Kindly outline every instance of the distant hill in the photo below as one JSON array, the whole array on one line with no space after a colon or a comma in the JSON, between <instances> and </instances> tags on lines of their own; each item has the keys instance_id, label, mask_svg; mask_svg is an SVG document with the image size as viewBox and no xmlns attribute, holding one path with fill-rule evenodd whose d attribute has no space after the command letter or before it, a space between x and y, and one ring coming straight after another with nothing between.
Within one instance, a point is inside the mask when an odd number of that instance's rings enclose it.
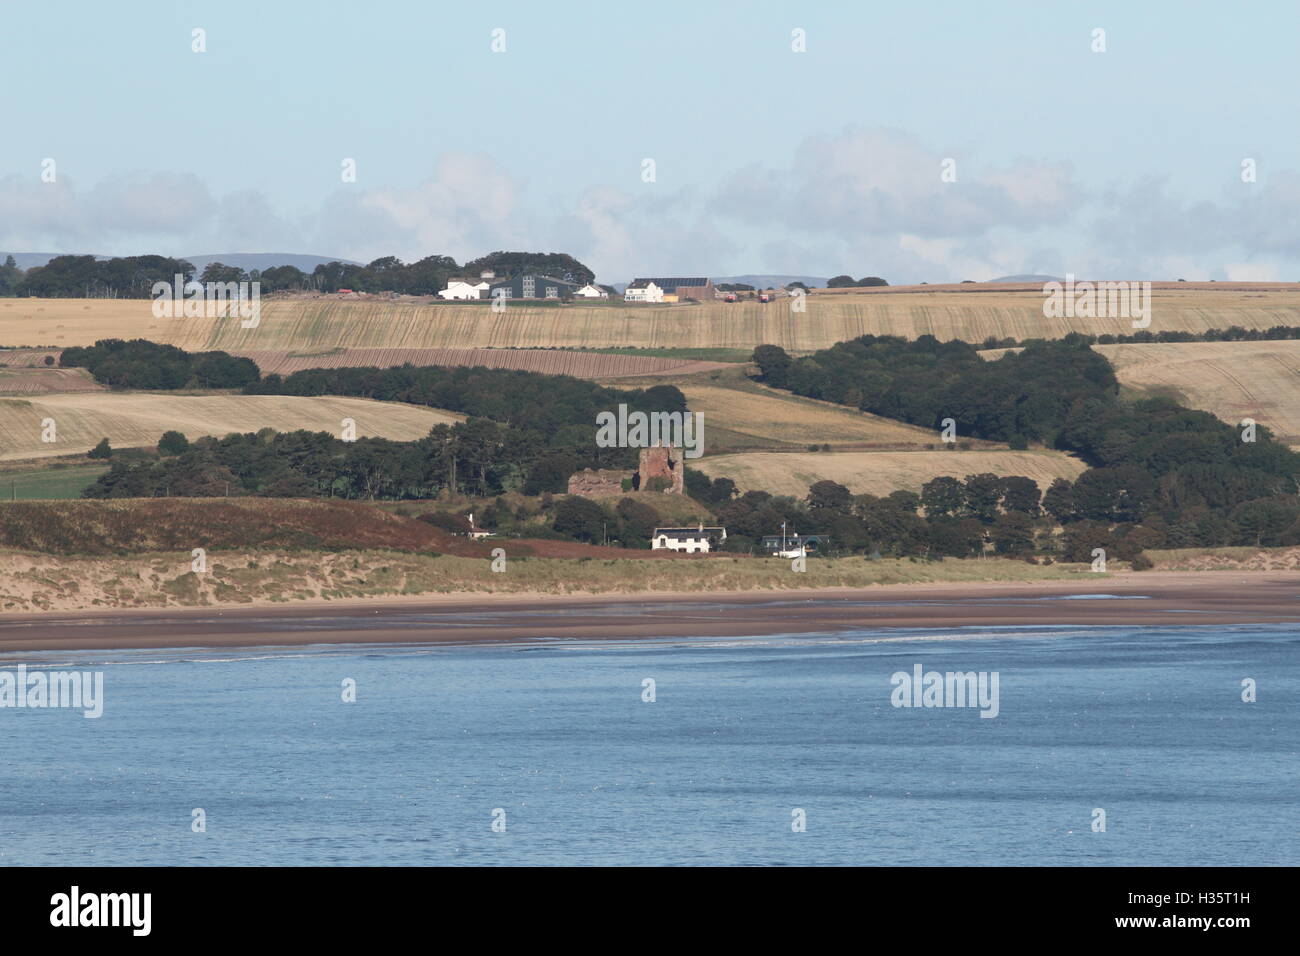
<instances>
[{"instance_id":1,"label":"distant hill","mask_svg":"<svg viewBox=\"0 0 1300 956\"><path fill-rule=\"evenodd\" d=\"M1007 276L986 280L990 283L1033 283L1055 281L1062 282L1066 281L1061 277L1039 274L1024 274L1018 275Z\"/></svg>"},{"instance_id":2,"label":"distant hill","mask_svg":"<svg viewBox=\"0 0 1300 956\"><path fill-rule=\"evenodd\" d=\"M311 272L318 265L334 261L358 265L352 260L340 258L286 253L227 253L225 254L185 255L178 257L193 263L200 273L210 262L215 261L249 271L253 269L263 270L276 266L293 265L305 272ZM50 253L10 253L0 252L0 263L9 255L13 255L17 266L24 270L43 265L56 256L71 254L66 252ZM96 259L103 260L113 257L95 254ZM70 253L82 255L91 253Z\"/></svg>"}]
</instances>

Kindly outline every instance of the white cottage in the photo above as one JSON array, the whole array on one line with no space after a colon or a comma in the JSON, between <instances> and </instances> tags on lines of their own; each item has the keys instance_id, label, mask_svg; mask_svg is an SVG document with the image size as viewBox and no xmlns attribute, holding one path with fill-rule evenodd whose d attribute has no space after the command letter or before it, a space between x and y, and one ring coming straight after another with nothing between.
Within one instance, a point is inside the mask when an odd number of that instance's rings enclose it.
<instances>
[{"instance_id":1,"label":"white cottage","mask_svg":"<svg viewBox=\"0 0 1300 956\"><path fill-rule=\"evenodd\" d=\"M590 283L574 292L575 297L597 298L606 299L609 297L607 292L594 284Z\"/></svg>"},{"instance_id":2,"label":"white cottage","mask_svg":"<svg viewBox=\"0 0 1300 956\"><path fill-rule=\"evenodd\" d=\"M660 303L664 301L664 290L651 280L637 280L627 286L624 295L625 302L643 302Z\"/></svg>"},{"instance_id":3,"label":"white cottage","mask_svg":"<svg viewBox=\"0 0 1300 956\"><path fill-rule=\"evenodd\" d=\"M651 541L652 550L664 549L692 553L706 553L726 540L726 529L721 527L706 527L701 524L696 528L656 528Z\"/></svg>"}]
</instances>

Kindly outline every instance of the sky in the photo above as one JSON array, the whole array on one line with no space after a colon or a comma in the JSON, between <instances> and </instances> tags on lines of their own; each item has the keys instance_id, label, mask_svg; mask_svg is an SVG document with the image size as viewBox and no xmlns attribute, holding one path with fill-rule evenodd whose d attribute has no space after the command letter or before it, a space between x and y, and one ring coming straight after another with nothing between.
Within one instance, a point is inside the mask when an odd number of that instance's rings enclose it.
<instances>
[{"instance_id":1,"label":"sky","mask_svg":"<svg viewBox=\"0 0 1300 956\"><path fill-rule=\"evenodd\" d=\"M1299 3L1285 2L861 2L487 2L162 2L37 4L0 1L0 74L6 101L0 132L0 250L185 255L284 251L355 259L449 255L462 262L497 249L572 253L609 283L641 275L881 275L895 285L1041 273L1098 278L1300 281Z\"/></svg>"}]
</instances>

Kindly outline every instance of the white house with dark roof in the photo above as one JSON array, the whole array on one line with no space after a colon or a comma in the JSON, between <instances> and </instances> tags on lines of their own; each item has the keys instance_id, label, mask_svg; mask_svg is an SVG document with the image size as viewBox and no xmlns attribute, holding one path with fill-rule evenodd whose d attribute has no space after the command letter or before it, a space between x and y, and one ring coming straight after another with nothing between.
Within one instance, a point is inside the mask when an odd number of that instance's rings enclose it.
<instances>
[{"instance_id":1,"label":"white house with dark roof","mask_svg":"<svg viewBox=\"0 0 1300 956\"><path fill-rule=\"evenodd\" d=\"M705 527L702 523L696 528L656 528L651 541L652 550L666 549L688 553L707 553L715 547L719 547L726 539L726 529L721 527Z\"/></svg>"},{"instance_id":2,"label":"white house with dark roof","mask_svg":"<svg viewBox=\"0 0 1300 956\"><path fill-rule=\"evenodd\" d=\"M716 290L711 279L704 277L648 277L634 279L625 290L624 301L659 302L677 302L689 299L693 299L703 302L710 302L716 297Z\"/></svg>"},{"instance_id":3,"label":"white house with dark roof","mask_svg":"<svg viewBox=\"0 0 1300 956\"><path fill-rule=\"evenodd\" d=\"M663 289L650 280L637 279L627 286L624 293L624 300L630 302L646 302L657 303L663 301Z\"/></svg>"}]
</instances>

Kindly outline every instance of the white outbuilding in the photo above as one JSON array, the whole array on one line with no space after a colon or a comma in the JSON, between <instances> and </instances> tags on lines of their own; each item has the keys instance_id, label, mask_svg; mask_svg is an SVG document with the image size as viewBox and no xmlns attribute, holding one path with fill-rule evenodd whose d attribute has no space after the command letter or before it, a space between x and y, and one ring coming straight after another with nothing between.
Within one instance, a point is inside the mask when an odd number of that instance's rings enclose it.
<instances>
[{"instance_id":1,"label":"white outbuilding","mask_svg":"<svg viewBox=\"0 0 1300 956\"><path fill-rule=\"evenodd\" d=\"M484 298L489 287L488 281L481 281L475 285L461 280L451 280L446 288L438 293L439 297L449 300L474 300Z\"/></svg>"}]
</instances>

